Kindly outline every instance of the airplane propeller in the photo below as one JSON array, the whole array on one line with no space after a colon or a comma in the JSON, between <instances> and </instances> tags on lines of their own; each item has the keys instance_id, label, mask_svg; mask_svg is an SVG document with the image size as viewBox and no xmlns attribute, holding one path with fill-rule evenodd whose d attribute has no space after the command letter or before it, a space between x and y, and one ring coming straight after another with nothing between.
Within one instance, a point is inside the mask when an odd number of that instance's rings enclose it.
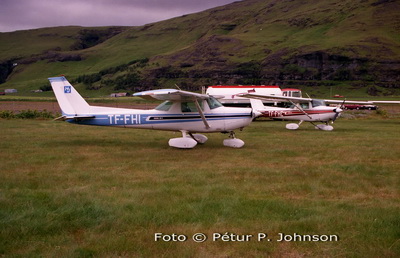
<instances>
[{"instance_id":1,"label":"airplane propeller","mask_svg":"<svg viewBox=\"0 0 400 258\"><path fill-rule=\"evenodd\" d=\"M344 104L346 100L345 98L342 103L335 109L333 111L336 113L332 121L333 122L337 119L341 112L343 112L344 106Z\"/></svg>"}]
</instances>

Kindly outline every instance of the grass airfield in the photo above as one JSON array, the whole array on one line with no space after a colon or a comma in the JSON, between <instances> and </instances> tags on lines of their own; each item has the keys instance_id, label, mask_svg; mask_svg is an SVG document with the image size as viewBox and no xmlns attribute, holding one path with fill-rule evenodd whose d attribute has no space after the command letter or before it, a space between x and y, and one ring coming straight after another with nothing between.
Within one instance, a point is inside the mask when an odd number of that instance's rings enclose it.
<instances>
[{"instance_id":1,"label":"grass airfield","mask_svg":"<svg viewBox=\"0 0 400 258\"><path fill-rule=\"evenodd\" d=\"M223 147L222 142L228 135L208 134L210 141L191 150L174 149L168 146L168 139L179 137L181 133L104 127L88 127L44 120L0 120L0 129L2 133L0 163L0 256L120 257L261 257L265 256L282 257L324 256L330 257L397 257L400 253L400 154L399 139L400 118L388 119L374 117L363 119L339 119L335 124L335 130L331 132L318 131L308 124L303 124L297 132L284 129L285 122L257 121L236 135L246 143L242 150ZM309 235L338 235L339 241L279 241L279 233ZM254 235L249 241L213 241L213 233L244 235ZM188 239L183 242L155 240L155 233L186 235ZM208 238L205 242L197 243L192 240L194 233L204 233ZM258 233L267 233L269 241L257 241Z\"/></svg>"}]
</instances>

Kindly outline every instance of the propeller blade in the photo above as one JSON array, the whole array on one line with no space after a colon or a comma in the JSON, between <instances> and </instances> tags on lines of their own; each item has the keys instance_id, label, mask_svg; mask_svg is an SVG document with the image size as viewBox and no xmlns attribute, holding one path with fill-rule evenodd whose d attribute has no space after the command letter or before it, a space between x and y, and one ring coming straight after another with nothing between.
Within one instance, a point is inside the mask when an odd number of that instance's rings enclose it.
<instances>
[{"instance_id":1,"label":"propeller blade","mask_svg":"<svg viewBox=\"0 0 400 258\"><path fill-rule=\"evenodd\" d=\"M346 100L345 98L340 106L341 109L344 109L344 104Z\"/></svg>"},{"instance_id":2,"label":"propeller blade","mask_svg":"<svg viewBox=\"0 0 400 258\"><path fill-rule=\"evenodd\" d=\"M332 121L333 122L336 120L339 115L339 113L336 113Z\"/></svg>"}]
</instances>

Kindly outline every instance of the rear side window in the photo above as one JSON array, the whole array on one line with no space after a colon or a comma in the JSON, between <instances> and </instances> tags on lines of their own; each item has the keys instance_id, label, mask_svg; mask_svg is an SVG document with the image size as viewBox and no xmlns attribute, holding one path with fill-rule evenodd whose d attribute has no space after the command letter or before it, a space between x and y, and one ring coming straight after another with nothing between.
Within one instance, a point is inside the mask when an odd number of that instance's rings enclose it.
<instances>
[{"instance_id":1,"label":"rear side window","mask_svg":"<svg viewBox=\"0 0 400 258\"><path fill-rule=\"evenodd\" d=\"M198 112L197 107L196 109L196 104L193 102L181 102L181 108L182 112ZM201 102L200 106L203 111L203 109L202 104Z\"/></svg>"}]
</instances>

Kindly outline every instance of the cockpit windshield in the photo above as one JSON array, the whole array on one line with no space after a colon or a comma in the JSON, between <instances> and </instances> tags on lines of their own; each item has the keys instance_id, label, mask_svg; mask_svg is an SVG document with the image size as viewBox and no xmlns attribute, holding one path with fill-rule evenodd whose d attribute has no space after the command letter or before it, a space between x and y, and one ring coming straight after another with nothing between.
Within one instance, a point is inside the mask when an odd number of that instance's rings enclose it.
<instances>
[{"instance_id":1,"label":"cockpit windshield","mask_svg":"<svg viewBox=\"0 0 400 258\"><path fill-rule=\"evenodd\" d=\"M324 100L317 99L313 99L312 102L312 107L325 106L326 106L326 104Z\"/></svg>"},{"instance_id":2,"label":"cockpit windshield","mask_svg":"<svg viewBox=\"0 0 400 258\"><path fill-rule=\"evenodd\" d=\"M213 97L209 97L211 98L207 99L207 103L208 103L210 109L213 109L224 106L218 101L218 100Z\"/></svg>"}]
</instances>

